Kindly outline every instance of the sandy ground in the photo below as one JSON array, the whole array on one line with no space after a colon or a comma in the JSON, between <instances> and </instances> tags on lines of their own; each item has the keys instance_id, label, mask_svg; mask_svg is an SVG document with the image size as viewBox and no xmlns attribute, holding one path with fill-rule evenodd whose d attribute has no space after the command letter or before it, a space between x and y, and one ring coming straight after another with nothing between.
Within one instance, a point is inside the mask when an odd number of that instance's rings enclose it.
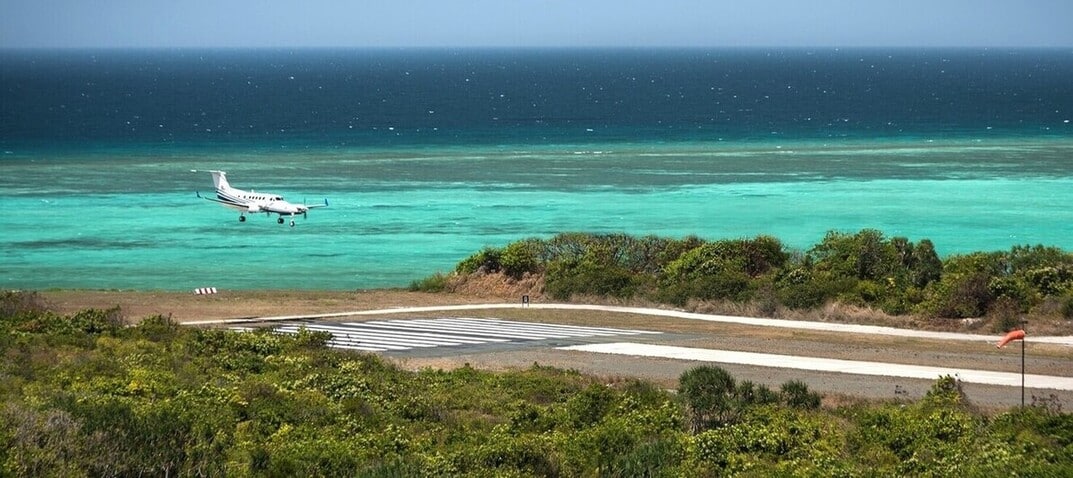
<instances>
[{"instance_id":1,"label":"sandy ground","mask_svg":"<svg viewBox=\"0 0 1073 478\"><path fill-rule=\"evenodd\" d=\"M49 305L62 312L69 313L88 308L108 308L119 306L129 320L135 321L148 316L165 315L179 322L295 314L329 313L345 310L378 309L382 308L500 302L502 299L460 295L419 293L396 290L380 290L345 292L301 291L224 291L211 295L195 295L191 293L163 292L105 291L64 290L41 292Z\"/></svg>"},{"instance_id":2,"label":"sandy ground","mask_svg":"<svg viewBox=\"0 0 1073 478\"><path fill-rule=\"evenodd\" d=\"M389 318L459 316L652 330L666 333L666 337L649 342L677 346L817 357L1012 372L1020 372L1021 360L1019 344L999 350L990 342L856 334L724 323L591 310L498 309L375 315L345 318L349 321ZM42 293L51 306L66 313L90 307L103 308L119 306L131 320L158 314L167 315L180 322L271 316L329 313L344 311L502 302L501 298L454 294L431 294L389 290L347 292L265 291L253 292L224 292L208 296L178 293L103 291L51 291ZM485 369L499 370L529 367L535 363L573 369L614 380L625 377L643 378L673 388L680 374L700 362L655 358L631 357L559 350L549 346L425 357L396 357L397 362L408 368L453 368L466 364ZM873 399L915 399L924 395L933 382L929 380L878 377L766 367L719 364L741 380L749 380L776 388L790 379L804 380L811 388L827 395L825 399L829 404L850 397ZM1026 349L1027 373L1068 377L1073 376L1073 347L1028 341ZM1019 387L964 384L969 400L983 409L1000 409L1020 404L1021 395ZM1033 397L1057 401L1068 409L1073 408L1073 392L1027 389L1025 402L1032 403Z\"/></svg>"}]
</instances>

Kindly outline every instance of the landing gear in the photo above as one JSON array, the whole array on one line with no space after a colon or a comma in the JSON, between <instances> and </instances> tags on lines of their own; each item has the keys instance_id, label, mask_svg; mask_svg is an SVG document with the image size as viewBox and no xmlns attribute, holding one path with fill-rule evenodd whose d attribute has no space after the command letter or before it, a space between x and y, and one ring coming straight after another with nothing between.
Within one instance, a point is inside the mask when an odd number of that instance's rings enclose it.
<instances>
[{"instance_id":1,"label":"landing gear","mask_svg":"<svg viewBox=\"0 0 1073 478\"><path fill-rule=\"evenodd\" d=\"M277 221L278 224L282 224L284 223L284 219L281 217L279 217Z\"/></svg>"},{"instance_id":2,"label":"landing gear","mask_svg":"<svg viewBox=\"0 0 1073 478\"><path fill-rule=\"evenodd\" d=\"M246 217L244 215L240 215L239 220L239 222L244 222L246 221Z\"/></svg>"},{"instance_id":3,"label":"landing gear","mask_svg":"<svg viewBox=\"0 0 1073 478\"><path fill-rule=\"evenodd\" d=\"M294 227L295 225L295 221L292 219L290 222L290 227Z\"/></svg>"}]
</instances>

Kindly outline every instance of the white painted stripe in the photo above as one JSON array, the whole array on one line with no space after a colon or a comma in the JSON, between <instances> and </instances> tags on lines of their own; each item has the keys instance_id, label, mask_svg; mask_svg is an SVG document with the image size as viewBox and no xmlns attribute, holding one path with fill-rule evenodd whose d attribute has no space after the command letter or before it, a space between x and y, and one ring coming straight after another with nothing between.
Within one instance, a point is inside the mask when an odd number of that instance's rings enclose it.
<instances>
[{"instance_id":1,"label":"white painted stripe","mask_svg":"<svg viewBox=\"0 0 1073 478\"><path fill-rule=\"evenodd\" d=\"M470 330L488 331L494 333L519 333L543 336L549 338L583 337L592 336L623 335L597 330L577 330L573 328L566 328L555 325L550 325L522 322L514 322L486 319L464 318L444 318L434 320L439 323L446 324L451 324L457 327L463 327Z\"/></svg>"},{"instance_id":2,"label":"white painted stripe","mask_svg":"<svg viewBox=\"0 0 1073 478\"><path fill-rule=\"evenodd\" d=\"M377 341L365 340L360 338L337 334L333 334L332 338L327 341L328 345L340 344L359 345L365 347L374 347L386 350L407 350L415 346L382 341ZM292 334L298 333L296 329L279 328L276 332Z\"/></svg>"},{"instance_id":3,"label":"white painted stripe","mask_svg":"<svg viewBox=\"0 0 1073 478\"><path fill-rule=\"evenodd\" d=\"M441 344L425 342L395 339L372 335L368 335L345 333L336 333L331 340L336 341L346 341L351 343L376 346L393 346L402 347L402 349L411 348L420 348L435 347L441 345L447 345L449 344ZM457 342L449 345L459 345Z\"/></svg>"},{"instance_id":4,"label":"white painted stripe","mask_svg":"<svg viewBox=\"0 0 1073 478\"><path fill-rule=\"evenodd\" d=\"M333 348L352 350L366 351L371 352L380 352L387 351L388 349L373 347L358 346L338 343L329 342L329 346Z\"/></svg>"},{"instance_id":5,"label":"white painted stripe","mask_svg":"<svg viewBox=\"0 0 1073 478\"><path fill-rule=\"evenodd\" d=\"M331 332L336 337L342 336L369 339L369 341L378 341L382 340L388 342L427 344L448 345L459 345L465 342L451 340L401 336L397 334L385 334L378 331L371 331L353 328L302 326L310 330L318 330ZM280 331L297 332L298 328L288 327L280 327ZM484 343L482 342L468 342L471 343Z\"/></svg>"},{"instance_id":6,"label":"white painted stripe","mask_svg":"<svg viewBox=\"0 0 1073 478\"><path fill-rule=\"evenodd\" d=\"M485 319L468 318L466 319L458 319L480 324L487 324L488 327L499 327L532 333L545 333L563 336L601 336L624 335L633 335L626 333L609 332L602 330L565 327L552 324L541 324L533 323L513 322Z\"/></svg>"},{"instance_id":7,"label":"white painted stripe","mask_svg":"<svg viewBox=\"0 0 1073 478\"><path fill-rule=\"evenodd\" d=\"M551 338L545 335L514 333L500 329L490 329L474 326L476 325L454 324L441 322L437 319L432 320L411 320L406 322L418 325L424 330L438 330L442 332L454 332L465 335L481 337L481 336L536 340Z\"/></svg>"},{"instance_id":8,"label":"white painted stripe","mask_svg":"<svg viewBox=\"0 0 1073 478\"><path fill-rule=\"evenodd\" d=\"M422 337L432 339L443 339L467 343L509 342L510 340L485 337L476 337L459 334L452 334L421 332L418 328L410 328L392 325L390 322L377 323L367 322L356 322L354 323L344 323L343 325L359 327L363 330L370 331L382 331L386 333L394 333L403 334L416 337Z\"/></svg>"},{"instance_id":9,"label":"white painted stripe","mask_svg":"<svg viewBox=\"0 0 1073 478\"><path fill-rule=\"evenodd\" d=\"M296 334L302 329L332 333L327 345L334 347L370 351L393 351L444 346L452 346L510 342L514 340L542 340L552 338L568 338L617 335L633 335L637 333L656 333L660 332L631 331L603 328L592 328L474 318L441 318L404 320L339 323L292 323L279 325L274 331L281 333Z\"/></svg>"},{"instance_id":10,"label":"white painted stripe","mask_svg":"<svg viewBox=\"0 0 1073 478\"><path fill-rule=\"evenodd\" d=\"M898 377L933 380L945 375L958 375L963 382L1008 386L1021 386L1021 375L1017 373L989 371L955 368L897 364L757 353L693 348L635 343L602 343L557 348L564 350L647 357L652 357L746 365L876 376ZM1025 374L1025 387L1041 389L1073 390L1073 377L1066 377Z\"/></svg>"},{"instance_id":11,"label":"white painted stripe","mask_svg":"<svg viewBox=\"0 0 1073 478\"><path fill-rule=\"evenodd\" d=\"M605 333L613 335L629 335L652 334L659 334L662 332L652 331L600 327L581 326L561 324L556 324L508 321L496 319L480 318L470 318L470 320L493 322L503 324L521 324L532 327L543 327L561 330L575 330L581 332L594 332Z\"/></svg>"},{"instance_id":12,"label":"white painted stripe","mask_svg":"<svg viewBox=\"0 0 1073 478\"><path fill-rule=\"evenodd\" d=\"M351 334L336 334L332 340L341 342L344 341L356 344L360 344L374 346L395 346L403 349L410 348L424 348L451 345L461 345L457 343L438 343L418 342L376 337L377 336L366 336Z\"/></svg>"},{"instance_id":13,"label":"white painted stripe","mask_svg":"<svg viewBox=\"0 0 1073 478\"><path fill-rule=\"evenodd\" d=\"M346 345L363 348L371 348L380 349L380 351L395 350L399 351L404 350L409 350L415 347L392 345L380 343L371 344L366 342L346 339L333 339L328 341L328 346Z\"/></svg>"},{"instance_id":14,"label":"white painted stripe","mask_svg":"<svg viewBox=\"0 0 1073 478\"><path fill-rule=\"evenodd\" d=\"M325 343L330 347L344 349L374 352L381 352L391 350L408 350L413 347L402 347L395 345L371 344L366 341L353 340L333 334L332 338ZM297 334L300 328L305 327L303 326L285 326L272 329L275 333ZM247 328L247 331L257 330ZM232 330L237 329L232 326Z\"/></svg>"},{"instance_id":15,"label":"white painted stripe","mask_svg":"<svg viewBox=\"0 0 1073 478\"><path fill-rule=\"evenodd\" d=\"M476 330L501 331L512 333L520 333L545 336L549 338L561 338L575 336L590 336L595 334L585 334L538 327L529 327L517 325L503 325L470 319L437 319L441 322L451 324L457 324L458 326Z\"/></svg>"},{"instance_id":16,"label":"white painted stripe","mask_svg":"<svg viewBox=\"0 0 1073 478\"><path fill-rule=\"evenodd\" d=\"M461 330L459 326L442 322L440 319L412 319L401 321L376 321L367 323L379 326L406 330L425 331L430 331L434 333L439 333L475 337L488 337L488 334L481 334L470 332L467 330Z\"/></svg>"}]
</instances>

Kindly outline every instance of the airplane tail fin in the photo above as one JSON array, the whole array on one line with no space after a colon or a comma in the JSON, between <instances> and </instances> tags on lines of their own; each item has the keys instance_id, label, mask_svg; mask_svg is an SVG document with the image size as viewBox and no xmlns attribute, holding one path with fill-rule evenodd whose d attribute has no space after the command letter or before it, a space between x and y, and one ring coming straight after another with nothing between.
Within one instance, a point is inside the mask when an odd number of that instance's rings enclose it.
<instances>
[{"instance_id":1,"label":"airplane tail fin","mask_svg":"<svg viewBox=\"0 0 1073 478\"><path fill-rule=\"evenodd\" d=\"M218 191L222 189L226 189L231 188L226 178L226 172L222 171L214 171L216 170L210 172L212 175L215 189Z\"/></svg>"}]
</instances>

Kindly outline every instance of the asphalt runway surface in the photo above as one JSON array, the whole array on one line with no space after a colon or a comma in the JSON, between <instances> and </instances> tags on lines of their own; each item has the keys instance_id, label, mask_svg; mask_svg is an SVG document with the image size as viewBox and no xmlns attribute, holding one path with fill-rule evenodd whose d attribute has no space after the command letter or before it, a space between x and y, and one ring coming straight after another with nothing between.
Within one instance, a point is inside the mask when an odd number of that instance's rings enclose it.
<instances>
[{"instance_id":1,"label":"asphalt runway surface","mask_svg":"<svg viewBox=\"0 0 1073 478\"><path fill-rule=\"evenodd\" d=\"M773 386L790 379L804 379L813 389L869 398L919 398L940 375L954 376L985 406L1001 407L1018 405L1021 374L1008 371L985 370L962 366L903 364L863 360L845 360L797 355L760 353L691 346L699 338L688 334L626 328L566 325L502 319L486 316L496 309L520 308L517 304L484 304L469 306L401 308L300 316L264 317L234 321L211 321L237 329L269 326L282 333L295 333L302 328L332 333L331 347L386 355L412 367L451 367L469 364L491 368L526 367L536 362L601 375L633 376L672 385L679 374L690 367L706 363L719 364L741 378ZM665 310L562 304L538 304L535 309L597 310L764 327L775 327L831 334L859 334L959 342L995 342L998 337L969 334L910 330L873 326L710 315ZM1058 374L1027 373L1024 379L1030 397L1045 397L1073 403L1073 370L1057 370ZM1073 337L1032 337L1039 342L1073 350ZM437 317L434 312L457 311L482 310L481 317ZM1069 362L1059 358L1058 367L1065 367ZM383 319L397 314L406 317Z\"/></svg>"}]
</instances>

